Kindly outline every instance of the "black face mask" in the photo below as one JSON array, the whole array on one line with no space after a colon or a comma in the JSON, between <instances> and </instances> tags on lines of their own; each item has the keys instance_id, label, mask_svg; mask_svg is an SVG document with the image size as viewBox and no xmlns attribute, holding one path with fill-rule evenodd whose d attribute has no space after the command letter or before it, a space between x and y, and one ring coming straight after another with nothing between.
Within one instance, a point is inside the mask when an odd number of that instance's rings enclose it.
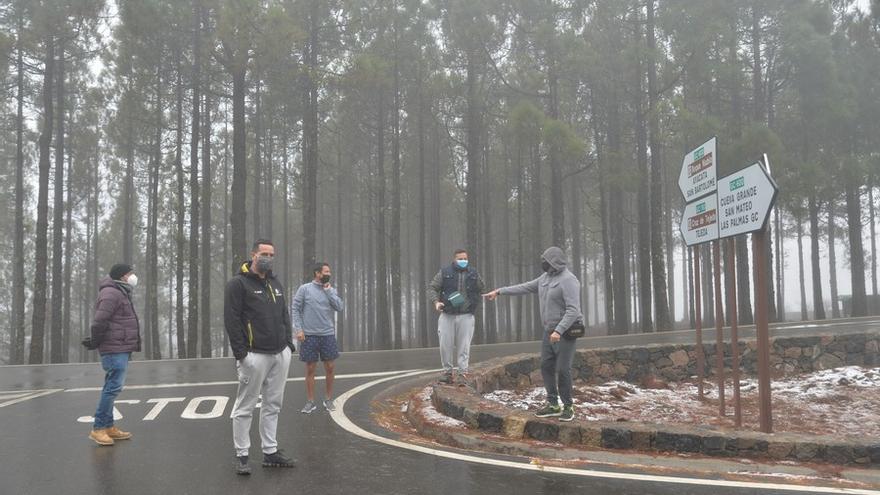
<instances>
[{"instance_id":1,"label":"black face mask","mask_svg":"<svg viewBox=\"0 0 880 495\"><path fill-rule=\"evenodd\" d=\"M551 264L547 261L546 260L542 260L542 270L545 272L549 272L553 269L552 268Z\"/></svg>"},{"instance_id":2,"label":"black face mask","mask_svg":"<svg viewBox=\"0 0 880 495\"><path fill-rule=\"evenodd\" d=\"M331 278L331 276L329 275L323 275L321 278L321 282L322 284L326 284L330 282Z\"/></svg>"}]
</instances>

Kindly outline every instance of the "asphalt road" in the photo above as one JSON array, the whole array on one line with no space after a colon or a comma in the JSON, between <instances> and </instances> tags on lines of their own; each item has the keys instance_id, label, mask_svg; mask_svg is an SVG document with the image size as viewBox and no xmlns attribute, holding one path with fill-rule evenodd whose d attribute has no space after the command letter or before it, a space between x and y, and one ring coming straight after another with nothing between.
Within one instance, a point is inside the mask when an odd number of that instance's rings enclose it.
<instances>
[{"instance_id":1,"label":"asphalt road","mask_svg":"<svg viewBox=\"0 0 880 495\"><path fill-rule=\"evenodd\" d=\"M404 372L437 368L439 360L437 349L344 353L337 363L337 390L345 407L332 416L323 410L307 416L298 412L304 401L303 366L297 361L292 366L279 428L279 444L298 461L295 469L263 469L256 463L251 477L235 476L232 467L233 455L229 415L236 390L234 366L232 358L132 362L126 386L117 403L120 427L132 431L134 438L111 447L99 447L86 438L103 377L99 364L84 364L0 367L0 494L199 494L206 493L425 494L566 493L599 494L697 494L816 493L808 487L788 489L774 485L728 483L711 479L694 481L679 477L645 476L632 469L609 470L610 474L595 471L539 470L525 459L471 454L454 450L415 449L396 444L396 437L370 423L370 400L391 385L405 379ZM675 343L692 341L693 332L684 331L659 334L583 338L580 347L606 347L660 342ZM880 319L776 327L772 333L789 335L852 331L859 328L879 328ZM471 354L474 361L521 352L538 352L538 342L475 346ZM259 437L254 424L252 457L259 461Z\"/></svg>"}]
</instances>

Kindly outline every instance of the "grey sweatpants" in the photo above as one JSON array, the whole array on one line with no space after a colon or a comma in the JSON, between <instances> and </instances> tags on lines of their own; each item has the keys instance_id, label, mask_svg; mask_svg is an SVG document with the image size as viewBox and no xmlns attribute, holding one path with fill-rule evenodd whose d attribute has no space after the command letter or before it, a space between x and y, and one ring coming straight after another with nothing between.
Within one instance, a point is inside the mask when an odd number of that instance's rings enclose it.
<instances>
[{"instance_id":1,"label":"grey sweatpants","mask_svg":"<svg viewBox=\"0 0 880 495\"><path fill-rule=\"evenodd\" d=\"M439 318L438 328L441 362L444 373L449 374L457 367L459 373L467 373L469 364L469 352L475 325L475 318L473 314L454 314L442 313Z\"/></svg>"},{"instance_id":2,"label":"grey sweatpants","mask_svg":"<svg viewBox=\"0 0 880 495\"><path fill-rule=\"evenodd\" d=\"M262 393L262 400L260 408L260 431L262 452L267 455L277 451L276 431L292 354L288 347L282 351L275 354L248 353L243 360L236 361L239 381L237 395L231 415L233 428L233 437L236 456L248 455L250 444L250 431L253 412Z\"/></svg>"},{"instance_id":3,"label":"grey sweatpants","mask_svg":"<svg viewBox=\"0 0 880 495\"><path fill-rule=\"evenodd\" d=\"M569 341L563 338L558 343L551 343L549 339L550 333L545 332L543 337L541 355L541 370L548 401L553 404L558 404L560 397L564 406L572 405L572 385L571 368L576 346L576 340Z\"/></svg>"}]
</instances>

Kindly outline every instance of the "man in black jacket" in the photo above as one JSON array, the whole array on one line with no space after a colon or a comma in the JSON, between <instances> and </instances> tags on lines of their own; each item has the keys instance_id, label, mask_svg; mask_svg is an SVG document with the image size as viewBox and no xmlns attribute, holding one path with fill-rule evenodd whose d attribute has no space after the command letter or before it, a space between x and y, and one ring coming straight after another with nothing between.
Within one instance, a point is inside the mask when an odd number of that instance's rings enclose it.
<instances>
[{"instance_id":1,"label":"man in black jacket","mask_svg":"<svg viewBox=\"0 0 880 495\"><path fill-rule=\"evenodd\" d=\"M439 382L449 384L455 383L454 370L457 366L461 385L469 385L469 353L475 326L475 315L481 301L480 295L484 289L484 283L477 270L469 263L467 250L456 249L452 264L444 267L436 274L429 285L429 298L436 311L440 313L438 324L441 363L443 371Z\"/></svg>"},{"instance_id":2,"label":"man in black jacket","mask_svg":"<svg viewBox=\"0 0 880 495\"><path fill-rule=\"evenodd\" d=\"M239 380L237 396L232 413L233 435L237 461L236 472L243 475L250 474L249 464L250 430L254 409L261 394L260 429L264 467L293 467L294 463L278 449L276 435L278 418L281 408L293 348L291 323L282 285L273 274L274 246L270 240L260 239L253 244L251 260L241 263L235 275L226 285L224 308L225 327L236 362Z\"/></svg>"}]
</instances>

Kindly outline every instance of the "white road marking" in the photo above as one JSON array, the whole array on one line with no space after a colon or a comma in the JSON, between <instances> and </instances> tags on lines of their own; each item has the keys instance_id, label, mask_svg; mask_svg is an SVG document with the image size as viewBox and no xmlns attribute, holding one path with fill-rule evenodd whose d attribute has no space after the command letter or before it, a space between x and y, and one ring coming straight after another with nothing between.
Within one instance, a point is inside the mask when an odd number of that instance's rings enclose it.
<instances>
[{"instance_id":1,"label":"white road marking","mask_svg":"<svg viewBox=\"0 0 880 495\"><path fill-rule=\"evenodd\" d=\"M355 395L380 383L425 373L424 371L413 371L394 376L384 377L358 386L346 392L336 399L337 407L330 415L339 426L349 432L362 438L387 445L444 458L493 466L588 477L703 486L741 488L795 492L872 495L880 495L880 491L856 489L794 485L774 483L748 482L713 479L704 479L629 473L539 465L480 457L415 445L383 437L367 431L354 424L343 412L345 403Z\"/></svg>"},{"instance_id":2,"label":"white road marking","mask_svg":"<svg viewBox=\"0 0 880 495\"><path fill-rule=\"evenodd\" d=\"M32 393L29 393L23 396L20 395L4 402L0 403L0 408L23 402L29 400L40 397L56 393L62 391L62 389L46 389L48 390L36 391L28 391Z\"/></svg>"},{"instance_id":3,"label":"white road marking","mask_svg":"<svg viewBox=\"0 0 880 495\"><path fill-rule=\"evenodd\" d=\"M153 384L147 385L128 385L124 386L124 391L135 390L170 388L192 387L225 385L238 385L238 380L231 381L192 382L184 383ZM403 371L389 371L387 372L379 372L352 374L343 374L334 376L336 380L345 379L351 379L377 377L400 374ZM88 392L101 391L103 387L83 387L79 388L64 389L63 392ZM305 380L304 377L295 377L286 379L287 382L301 382ZM316 380L323 380L325 376L316 376ZM426 370L417 370L424 373ZM413 370L404 370L404 372Z\"/></svg>"},{"instance_id":4,"label":"white road marking","mask_svg":"<svg viewBox=\"0 0 880 495\"><path fill-rule=\"evenodd\" d=\"M139 404L141 401L137 399L118 399L113 402L116 404ZM95 419L94 416L85 415L78 418L77 421L81 423L94 423ZM114 404L113 417L114 421L122 420L124 417L121 413L118 408L117 409Z\"/></svg>"},{"instance_id":5,"label":"white road marking","mask_svg":"<svg viewBox=\"0 0 880 495\"><path fill-rule=\"evenodd\" d=\"M190 401L181 415L181 418L188 419L211 419L221 417L229 400L229 397L223 396L210 396L208 397L199 397ZM197 411L199 404L208 401L215 403L213 407L209 412L203 413L198 413Z\"/></svg>"},{"instance_id":6,"label":"white road marking","mask_svg":"<svg viewBox=\"0 0 880 495\"><path fill-rule=\"evenodd\" d=\"M171 398L158 398L150 399L145 402L150 403L154 403L156 404L148 413L143 419L143 421L150 421L155 420L165 407L168 404L174 402L182 402L187 398L183 397L175 397Z\"/></svg>"},{"instance_id":7,"label":"white road marking","mask_svg":"<svg viewBox=\"0 0 880 495\"><path fill-rule=\"evenodd\" d=\"M23 397L30 395L30 392L26 392L24 393L0 393L0 401L15 399Z\"/></svg>"}]
</instances>

